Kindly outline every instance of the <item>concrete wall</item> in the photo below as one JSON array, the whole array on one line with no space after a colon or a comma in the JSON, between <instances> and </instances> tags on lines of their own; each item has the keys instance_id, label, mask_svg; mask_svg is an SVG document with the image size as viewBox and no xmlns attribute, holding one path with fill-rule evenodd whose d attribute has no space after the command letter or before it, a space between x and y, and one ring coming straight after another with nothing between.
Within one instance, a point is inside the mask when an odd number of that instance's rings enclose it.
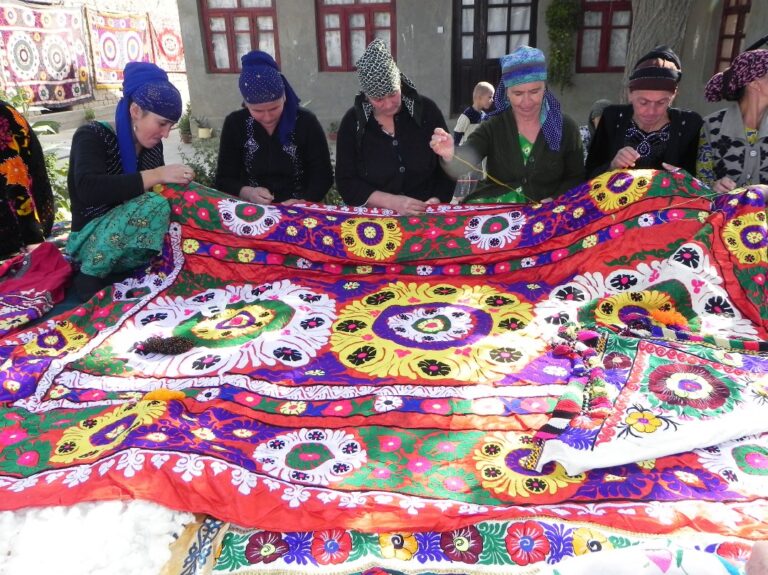
<instances>
[{"instance_id":1,"label":"concrete wall","mask_svg":"<svg viewBox=\"0 0 768 575\"><path fill-rule=\"evenodd\" d=\"M324 126L339 120L350 105L359 88L356 73L319 72L314 0L281 0L276 3L280 58L283 71L305 104L316 113ZM397 57L399 68L414 81L420 92L436 101L446 115L450 108L452 24L453 9L451 0L401 0L396 3L397 25ZM235 74L206 74L197 0L178 0L181 27L186 53L190 97L196 114L207 116L218 127L227 113L238 108L241 102ZM722 0L694 0L681 53L684 71L676 105L706 114L723 106L706 102L703 94L704 86L713 73L717 37L719 30ZM590 108L595 99L604 98L619 101L623 90L621 74L574 74L574 85L562 92L554 90L563 105L563 109L579 123L585 123ZM754 1L747 19L746 45L766 34L765 24L768 20L768 1ZM547 53L549 46L544 14L552 0L540 0L537 21L537 46Z\"/></svg>"}]
</instances>

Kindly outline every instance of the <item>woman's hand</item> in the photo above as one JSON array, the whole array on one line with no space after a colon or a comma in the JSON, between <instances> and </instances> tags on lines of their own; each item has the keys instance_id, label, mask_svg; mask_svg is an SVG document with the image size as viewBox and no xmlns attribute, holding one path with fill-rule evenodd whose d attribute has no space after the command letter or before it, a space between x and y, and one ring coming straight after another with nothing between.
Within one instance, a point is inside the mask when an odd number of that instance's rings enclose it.
<instances>
[{"instance_id":1,"label":"woman's hand","mask_svg":"<svg viewBox=\"0 0 768 575\"><path fill-rule=\"evenodd\" d=\"M633 168L638 158L640 158L640 154L635 149L630 146L626 146L618 151L610 164L610 168L614 170L619 169L624 169Z\"/></svg>"},{"instance_id":2,"label":"woman's hand","mask_svg":"<svg viewBox=\"0 0 768 575\"><path fill-rule=\"evenodd\" d=\"M195 171L190 167L183 164L171 164L148 170L142 171L141 174L145 191L152 188L158 184L176 184L187 185L195 178Z\"/></svg>"},{"instance_id":3,"label":"woman's hand","mask_svg":"<svg viewBox=\"0 0 768 575\"><path fill-rule=\"evenodd\" d=\"M737 183L728 177L723 177L715 182L712 188L716 193L721 194L727 193L731 191L737 187Z\"/></svg>"},{"instance_id":4,"label":"woman's hand","mask_svg":"<svg viewBox=\"0 0 768 575\"><path fill-rule=\"evenodd\" d=\"M377 190L370 195L366 204L367 207L380 208L388 209L396 212L401 215L420 215L425 213L428 206L441 203L439 199L435 197L430 198L425 201L419 200L408 196L393 194Z\"/></svg>"},{"instance_id":5,"label":"woman's hand","mask_svg":"<svg viewBox=\"0 0 768 575\"><path fill-rule=\"evenodd\" d=\"M454 139L448 132L443 129L438 127L434 131L430 141L430 146L432 150L446 162L450 162L453 158L455 150Z\"/></svg>"},{"instance_id":6,"label":"woman's hand","mask_svg":"<svg viewBox=\"0 0 768 575\"><path fill-rule=\"evenodd\" d=\"M261 186L257 187L247 186L243 186L241 189L239 194L240 198L252 203L261 204L271 204L274 200L273 194L266 188Z\"/></svg>"}]
</instances>

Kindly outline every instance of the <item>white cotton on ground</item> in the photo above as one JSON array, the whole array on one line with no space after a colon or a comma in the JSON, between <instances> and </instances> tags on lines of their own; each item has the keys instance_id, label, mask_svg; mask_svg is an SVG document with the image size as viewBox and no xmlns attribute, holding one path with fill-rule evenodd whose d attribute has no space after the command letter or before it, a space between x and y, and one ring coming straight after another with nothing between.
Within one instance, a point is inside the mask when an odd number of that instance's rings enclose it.
<instances>
[{"instance_id":1,"label":"white cotton on ground","mask_svg":"<svg viewBox=\"0 0 768 575\"><path fill-rule=\"evenodd\" d=\"M182 532L185 525L194 521L192 513L174 511L152 503L141 501L107 501L105 502L83 503L68 507L31 508L13 512L0 512L0 575L40 575L49 573L59 575L158 575L171 556L170 546Z\"/></svg>"}]
</instances>

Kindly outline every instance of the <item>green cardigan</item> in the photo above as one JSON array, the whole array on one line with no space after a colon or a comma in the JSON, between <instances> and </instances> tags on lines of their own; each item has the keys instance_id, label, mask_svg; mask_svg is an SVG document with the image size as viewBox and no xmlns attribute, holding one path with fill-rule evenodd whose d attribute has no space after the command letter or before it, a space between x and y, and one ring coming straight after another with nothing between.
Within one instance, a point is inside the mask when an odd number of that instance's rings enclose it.
<instances>
[{"instance_id":1,"label":"green cardigan","mask_svg":"<svg viewBox=\"0 0 768 575\"><path fill-rule=\"evenodd\" d=\"M476 202L483 199L489 202L520 187L525 197L535 201L550 197L556 197L585 181L584 158L581 138L577 124L567 115L563 116L563 133L559 152L550 150L545 139L543 131L539 132L527 163L524 164L518 137L518 131L513 111L510 109L482 123L469 137L464 145L456 148L456 154L477 166L477 159L487 158L485 172L491 177L504 183L507 187L499 185L489 178L481 180L476 191L464 201ZM455 171L461 163L454 159L451 163Z\"/></svg>"}]
</instances>

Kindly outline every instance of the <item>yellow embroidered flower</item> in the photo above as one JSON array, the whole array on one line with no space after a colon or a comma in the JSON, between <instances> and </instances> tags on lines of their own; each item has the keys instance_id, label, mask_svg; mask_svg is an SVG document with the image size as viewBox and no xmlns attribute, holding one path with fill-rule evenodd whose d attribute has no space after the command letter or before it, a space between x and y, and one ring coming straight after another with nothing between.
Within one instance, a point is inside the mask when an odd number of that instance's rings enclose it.
<instances>
[{"instance_id":1,"label":"yellow embroidered flower","mask_svg":"<svg viewBox=\"0 0 768 575\"><path fill-rule=\"evenodd\" d=\"M759 212L746 214L729 220L722 232L724 242L729 251L735 255L740 263L753 265L768 262L768 228L766 224L766 214L763 210Z\"/></svg>"},{"instance_id":2,"label":"yellow embroidered flower","mask_svg":"<svg viewBox=\"0 0 768 575\"><path fill-rule=\"evenodd\" d=\"M642 433L652 433L662 425L662 421L649 411L634 411L625 418L625 423L635 431Z\"/></svg>"},{"instance_id":3,"label":"yellow embroidered flower","mask_svg":"<svg viewBox=\"0 0 768 575\"><path fill-rule=\"evenodd\" d=\"M645 196L650 188L653 174L651 170L632 170L631 172L617 171L607 172L593 179L589 194L599 209L604 212L609 212L626 207Z\"/></svg>"},{"instance_id":4,"label":"yellow embroidered flower","mask_svg":"<svg viewBox=\"0 0 768 575\"><path fill-rule=\"evenodd\" d=\"M241 262L245 263L249 263L253 261L255 257L255 253L254 250L248 248L244 248L237 251L237 259Z\"/></svg>"},{"instance_id":5,"label":"yellow embroidered flower","mask_svg":"<svg viewBox=\"0 0 768 575\"><path fill-rule=\"evenodd\" d=\"M318 223L317 219L310 217L306 217L302 222L305 227L310 229L315 228L318 224Z\"/></svg>"},{"instance_id":6,"label":"yellow embroidered flower","mask_svg":"<svg viewBox=\"0 0 768 575\"><path fill-rule=\"evenodd\" d=\"M565 211L566 209L565 205L561 204L552 209L553 213L561 213Z\"/></svg>"},{"instance_id":7,"label":"yellow embroidered flower","mask_svg":"<svg viewBox=\"0 0 768 575\"><path fill-rule=\"evenodd\" d=\"M334 240L332 236L326 236L328 235L322 237L322 243L327 246L331 246L334 244Z\"/></svg>"},{"instance_id":8,"label":"yellow embroidered flower","mask_svg":"<svg viewBox=\"0 0 768 575\"><path fill-rule=\"evenodd\" d=\"M583 216L584 214L584 209L581 207L577 207L573 212L573 217L577 219Z\"/></svg>"},{"instance_id":9,"label":"yellow embroidered flower","mask_svg":"<svg viewBox=\"0 0 768 575\"><path fill-rule=\"evenodd\" d=\"M306 410L307 406L306 402L302 401L290 401L285 403L280 406L280 412L285 415L300 415Z\"/></svg>"},{"instance_id":10,"label":"yellow embroidered flower","mask_svg":"<svg viewBox=\"0 0 768 575\"><path fill-rule=\"evenodd\" d=\"M294 237L298 235L298 230L295 226L291 225L286 228L286 234L290 236Z\"/></svg>"},{"instance_id":11,"label":"yellow embroidered flower","mask_svg":"<svg viewBox=\"0 0 768 575\"><path fill-rule=\"evenodd\" d=\"M351 302L341 310L331 329L331 349L342 364L355 371L370 377L404 377L417 381L427 379L433 381L451 379L476 383L497 381L521 369L544 348L545 343L542 338L532 336L524 329L533 319L532 306L512 293L484 285L458 287L446 284L422 282L414 283L394 282Z\"/></svg>"},{"instance_id":12,"label":"yellow embroidered flower","mask_svg":"<svg viewBox=\"0 0 768 575\"><path fill-rule=\"evenodd\" d=\"M342 241L348 252L356 256L379 261L388 259L395 255L402 242L402 231L396 218L379 218L373 219L351 218L341 224L340 234Z\"/></svg>"},{"instance_id":13,"label":"yellow embroidered flower","mask_svg":"<svg viewBox=\"0 0 768 575\"><path fill-rule=\"evenodd\" d=\"M58 321L54 328L30 341L23 346L27 355L44 356L57 356L75 352L84 346L87 341L85 334L77 327L67 320Z\"/></svg>"},{"instance_id":14,"label":"yellow embroidered flower","mask_svg":"<svg viewBox=\"0 0 768 575\"><path fill-rule=\"evenodd\" d=\"M197 252L200 246L199 241L192 239L185 239L182 244L182 248L183 252L189 254L193 254Z\"/></svg>"},{"instance_id":15,"label":"yellow embroidered flower","mask_svg":"<svg viewBox=\"0 0 768 575\"><path fill-rule=\"evenodd\" d=\"M530 437L512 432L494 432L484 438L479 447L473 451L473 459L483 488L493 491L504 499L517 498L525 500L533 496L552 495L565 489L575 491L585 479L584 473L570 477L559 463L548 464L540 474L527 469L523 462L531 453Z\"/></svg>"},{"instance_id":16,"label":"yellow embroidered flower","mask_svg":"<svg viewBox=\"0 0 768 575\"><path fill-rule=\"evenodd\" d=\"M486 267L483 265L475 264L477 265L472 265L470 269L470 273L473 275L484 275L486 272Z\"/></svg>"},{"instance_id":17,"label":"yellow embroidered flower","mask_svg":"<svg viewBox=\"0 0 768 575\"><path fill-rule=\"evenodd\" d=\"M539 221L534 224L532 228L533 232L533 233L537 234L542 232L544 229L544 223Z\"/></svg>"},{"instance_id":18,"label":"yellow embroidered flower","mask_svg":"<svg viewBox=\"0 0 768 575\"><path fill-rule=\"evenodd\" d=\"M372 266L362 265L360 266L356 266L356 273L363 274L368 274L372 273L373 269Z\"/></svg>"},{"instance_id":19,"label":"yellow embroidered flower","mask_svg":"<svg viewBox=\"0 0 768 575\"><path fill-rule=\"evenodd\" d=\"M613 549L613 545L609 541L606 536L599 531L587 528L579 528L574 531L573 542L573 550L576 555L583 555L600 551Z\"/></svg>"},{"instance_id":20,"label":"yellow embroidered flower","mask_svg":"<svg viewBox=\"0 0 768 575\"><path fill-rule=\"evenodd\" d=\"M582 247L586 249L593 247L596 245L598 240L597 235L593 234L591 235L586 237L582 242Z\"/></svg>"},{"instance_id":21,"label":"yellow embroidered flower","mask_svg":"<svg viewBox=\"0 0 768 575\"><path fill-rule=\"evenodd\" d=\"M78 425L65 430L58 442L51 457L51 462L69 464L77 461L96 460L103 454L118 447L127 436L137 427L150 424L164 414L168 403L161 401L140 401L136 403L123 404L109 412L83 420Z\"/></svg>"},{"instance_id":22,"label":"yellow embroidered flower","mask_svg":"<svg viewBox=\"0 0 768 575\"><path fill-rule=\"evenodd\" d=\"M199 439L203 441L216 441L216 436L212 430L208 428L196 428L191 430L191 433Z\"/></svg>"},{"instance_id":23,"label":"yellow embroidered flower","mask_svg":"<svg viewBox=\"0 0 768 575\"><path fill-rule=\"evenodd\" d=\"M410 533L385 533L379 535L379 541L382 557L388 559L396 559L406 561L411 560L418 549L418 543L415 537Z\"/></svg>"},{"instance_id":24,"label":"yellow embroidered flower","mask_svg":"<svg viewBox=\"0 0 768 575\"><path fill-rule=\"evenodd\" d=\"M600 300L594 312L596 321L604 325L621 325L625 323L621 312L623 308L640 309L646 310L648 316L653 310L674 311L669 295L655 290L644 290L646 291L620 293Z\"/></svg>"}]
</instances>

